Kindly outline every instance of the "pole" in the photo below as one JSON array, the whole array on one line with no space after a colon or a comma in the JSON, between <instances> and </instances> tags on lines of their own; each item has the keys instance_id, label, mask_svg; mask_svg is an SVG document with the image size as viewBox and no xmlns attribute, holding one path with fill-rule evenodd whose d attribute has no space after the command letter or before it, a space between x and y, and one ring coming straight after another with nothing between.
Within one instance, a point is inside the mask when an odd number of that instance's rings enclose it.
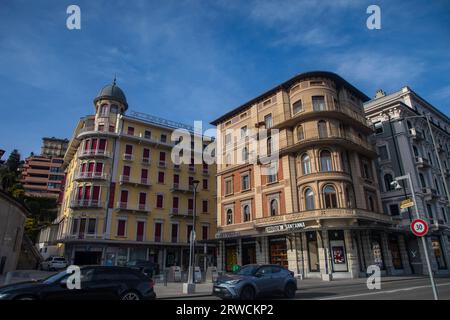
<instances>
[{"instance_id":1,"label":"pole","mask_svg":"<svg viewBox=\"0 0 450 320\"><path fill-rule=\"evenodd\" d=\"M446 181L444 172L440 158L435 139L431 125L429 117L429 115L426 115L427 122L431 137L434 148L435 153L440 171L442 180L443 181L444 189L446 193L447 199L448 204L450 205L450 195L448 187Z\"/></svg>"},{"instance_id":2,"label":"pole","mask_svg":"<svg viewBox=\"0 0 450 320\"><path fill-rule=\"evenodd\" d=\"M429 274L432 289L434 298L436 300L438 300L438 295L436 287L430 262L428 254L428 248L426 244L426 241L424 236L421 237L424 251L425 258ZM411 176L409 172L406 177L408 181L414 203L415 211L417 219L421 219L420 218L418 210L417 203L414 191Z\"/></svg>"}]
</instances>

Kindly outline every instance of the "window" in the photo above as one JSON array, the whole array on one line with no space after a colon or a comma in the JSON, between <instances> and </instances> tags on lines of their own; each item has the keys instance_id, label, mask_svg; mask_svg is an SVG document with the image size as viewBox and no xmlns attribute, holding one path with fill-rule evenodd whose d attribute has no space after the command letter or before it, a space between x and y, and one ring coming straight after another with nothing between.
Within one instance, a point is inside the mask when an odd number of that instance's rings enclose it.
<instances>
[{"instance_id":1,"label":"window","mask_svg":"<svg viewBox=\"0 0 450 320\"><path fill-rule=\"evenodd\" d=\"M157 242L161 242L162 236L162 223L158 222L155 223L154 237L154 241Z\"/></svg>"},{"instance_id":2,"label":"window","mask_svg":"<svg viewBox=\"0 0 450 320\"><path fill-rule=\"evenodd\" d=\"M120 201L121 202L120 206L122 207L124 205L126 207L128 200L128 191L126 190L121 190L121 194Z\"/></svg>"},{"instance_id":3,"label":"window","mask_svg":"<svg viewBox=\"0 0 450 320\"><path fill-rule=\"evenodd\" d=\"M227 133L225 136L225 145L227 145L231 144L232 140L232 138L231 133Z\"/></svg>"},{"instance_id":4,"label":"window","mask_svg":"<svg viewBox=\"0 0 450 320\"><path fill-rule=\"evenodd\" d=\"M165 134L161 134L160 139L160 140L162 143L166 143L167 141L167 135Z\"/></svg>"},{"instance_id":5,"label":"window","mask_svg":"<svg viewBox=\"0 0 450 320\"><path fill-rule=\"evenodd\" d=\"M102 104L100 108L100 115L104 117L107 116L108 116L108 105L106 104Z\"/></svg>"},{"instance_id":6,"label":"window","mask_svg":"<svg viewBox=\"0 0 450 320\"><path fill-rule=\"evenodd\" d=\"M172 224L171 233L171 242L174 243L178 242L178 224Z\"/></svg>"},{"instance_id":7,"label":"window","mask_svg":"<svg viewBox=\"0 0 450 320\"><path fill-rule=\"evenodd\" d=\"M165 177L165 173L160 171L159 173L158 171L158 183L163 184L164 184Z\"/></svg>"},{"instance_id":8,"label":"window","mask_svg":"<svg viewBox=\"0 0 450 320\"><path fill-rule=\"evenodd\" d=\"M147 130L145 130L144 133L144 138L147 139L151 139L151 131Z\"/></svg>"},{"instance_id":9,"label":"window","mask_svg":"<svg viewBox=\"0 0 450 320\"><path fill-rule=\"evenodd\" d=\"M301 158L303 173L304 175L312 173L311 172L311 163L310 158L308 154L304 154Z\"/></svg>"},{"instance_id":10,"label":"window","mask_svg":"<svg viewBox=\"0 0 450 320\"><path fill-rule=\"evenodd\" d=\"M391 216L399 216L400 214L399 206L396 204L391 204L390 206L389 204L389 209Z\"/></svg>"},{"instance_id":11,"label":"window","mask_svg":"<svg viewBox=\"0 0 450 320\"><path fill-rule=\"evenodd\" d=\"M275 216L278 215L278 200L276 199L272 199L270 202L270 214L271 216Z\"/></svg>"},{"instance_id":12,"label":"window","mask_svg":"<svg viewBox=\"0 0 450 320\"><path fill-rule=\"evenodd\" d=\"M371 170L369 162L367 160L363 160L361 161L362 167L362 174L363 178L370 180L372 179L372 170Z\"/></svg>"},{"instance_id":13,"label":"window","mask_svg":"<svg viewBox=\"0 0 450 320\"><path fill-rule=\"evenodd\" d=\"M413 146L413 152L415 157L419 157L420 155L416 146Z\"/></svg>"},{"instance_id":14,"label":"window","mask_svg":"<svg viewBox=\"0 0 450 320\"><path fill-rule=\"evenodd\" d=\"M143 221L138 221L136 227L136 240L138 241L142 241L144 240L145 226L145 222Z\"/></svg>"},{"instance_id":15,"label":"window","mask_svg":"<svg viewBox=\"0 0 450 320\"><path fill-rule=\"evenodd\" d=\"M243 176L242 177L242 191L249 190L250 188L250 178L248 174Z\"/></svg>"},{"instance_id":16,"label":"window","mask_svg":"<svg viewBox=\"0 0 450 320\"><path fill-rule=\"evenodd\" d=\"M328 137L327 126L326 121L322 120L321 120L319 121L318 122L318 130L319 138L326 138Z\"/></svg>"},{"instance_id":17,"label":"window","mask_svg":"<svg viewBox=\"0 0 450 320\"><path fill-rule=\"evenodd\" d=\"M303 109L302 102L303 101L300 100L296 101L293 105L293 113L296 114L302 111Z\"/></svg>"},{"instance_id":18,"label":"window","mask_svg":"<svg viewBox=\"0 0 450 320\"><path fill-rule=\"evenodd\" d=\"M96 219L89 218L91 219L88 220L88 224L87 233L90 234L95 234L96 232Z\"/></svg>"},{"instance_id":19,"label":"window","mask_svg":"<svg viewBox=\"0 0 450 320\"><path fill-rule=\"evenodd\" d=\"M156 207L159 208L163 208L163 196L162 194L158 194L157 196Z\"/></svg>"},{"instance_id":20,"label":"window","mask_svg":"<svg viewBox=\"0 0 450 320\"><path fill-rule=\"evenodd\" d=\"M369 194L367 198L368 200L368 210L374 212L375 210L374 200L372 196L370 195Z\"/></svg>"},{"instance_id":21,"label":"window","mask_svg":"<svg viewBox=\"0 0 450 320\"><path fill-rule=\"evenodd\" d=\"M118 220L117 235L117 236L122 237L126 236L125 235L126 220Z\"/></svg>"},{"instance_id":22,"label":"window","mask_svg":"<svg viewBox=\"0 0 450 320\"><path fill-rule=\"evenodd\" d=\"M207 179L203 179L203 189L206 190L208 189L208 180Z\"/></svg>"},{"instance_id":23,"label":"window","mask_svg":"<svg viewBox=\"0 0 450 320\"><path fill-rule=\"evenodd\" d=\"M394 190L393 186L391 184L393 181L393 176L390 174L385 174L384 177L385 190L387 191L391 191Z\"/></svg>"},{"instance_id":24,"label":"window","mask_svg":"<svg viewBox=\"0 0 450 320\"><path fill-rule=\"evenodd\" d=\"M225 195L229 195L233 193L233 188L232 184L233 182L232 178L228 178L230 179L225 180Z\"/></svg>"},{"instance_id":25,"label":"window","mask_svg":"<svg viewBox=\"0 0 450 320\"><path fill-rule=\"evenodd\" d=\"M146 193L142 192L140 192L139 195L139 209L141 210L145 210L146 204L146 195L147 197Z\"/></svg>"},{"instance_id":26,"label":"window","mask_svg":"<svg viewBox=\"0 0 450 320\"><path fill-rule=\"evenodd\" d=\"M300 125L298 126L297 127L297 137L298 141L300 141L304 139L304 132L303 127L304 126Z\"/></svg>"},{"instance_id":27,"label":"window","mask_svg":"<svg viewBox=\"0 0 450 320\"><path fill-rule=\"evenodd\" d=\"M134 135L134 127L128 126L127 133L129 135L135 136Z\"/></svg>"},{"instance_id":28,"label":"window","mask_svg":"<svg viewBox=\"0 0 450 320\"><path fill-rule=\"evenodd\" d=\"M151 162L150 161L150 150L148 148L144 148L143 151L142 162L147 163Z\"/></svg>"},{"instance_id":29,"label":"window","mask_svg":"<svg viewBox=\"0 0 450 320\"><path fill-rule=\"evenodd\" d=\"M113 113L117 114L118 112L118 106L114 104L113 103L110 107L110 112Z\"/></svg>"},{"instance_id":30,"label":"window","mask_svg":"<svg viewBox=\"0 0 450 320\"><path fill-rule=\"evenodd\" d=\"M72 220L72 227L71 234L73 235L77 233L78 231L79 219L76 218Z\"/></svg>"},{"instance_id":31,"label":"window","mask_svg":"<svg viewBox=\"0 0 450 320\"><path fill-rule=\"evenodd\" d=\"M264 117L265 128L268 129L270 129L272 126L273 125L272 120L272 116L273 115L269 114Z\"/></svg>"},{"instance_id":32,"label":"window","mask_svg":"<svg viewBox=\"0 0 450 320\"><path fill-rule=\"evenodd\" d=\"M131 145L126 145L125 152L125 154L130 155L132 155L133 151L133 146Z\"/></svg>"},{"instance_id":33,"label":"window","mask_svg":"<svg viewBox=\"0 0 450 320\"><path fill-rule=\"evenodd\" d=\"M249 205L244 205L243 208L243 222L247 222L251 220L250 207Z\"/></svg>"},{"instance_id":34,"label":"window","mask_svg":"<svg viewBox=\"0 0 450 320\"><path fill-rule=\"evenodd\" d=\"M434 179L435 187L438 194L440 194L440 189L439 184L437 180L438 179Z\"/></svg>"},{"instance_id":35,"label":"window","mask_svg":"<svg viewBox=\"0 0 450 320\"><path fill-rule=\"evenodd\" d=\"M267 156L271 156L272 152L272 139L273 138L269 137L267 139Z\"/></svg>"},{"instance_id":36,"label":"window","mask_svg":"<svg viewBox=\"0 0 450 320\"><path fill-rule=\"evenodd\" d=\"M209 211L208 208L208 200L203 200L202 203L202 211L203 213L207 213Z\"/></svg>"},{"instance_id":37,"label":"window","mask_svg":"<svg viewBox=\"0 0 450 320\"><path fill-rule=\"evenodd\" d=\"M379 134L383 133L383 125L381 121L379 121L374 123L375 134Z\"/></svg>"},{"instance_id":38,"label":"window","mask_svg":"<svg viewBox=\"0 0 450 320\"><path fill-rule=\"evenodd\" d=\"M326 150L322 150L320 153L320 168L322 172L325 172L332 171L332 164L331 155L330 151Z\"/></svg>"},{"instance_id":39,"label":"window","mask_svg":"<svg viewBox=\"0 0 450 320\"><path fill-rule=\"evenodd\" d=\"M431 205L429 204L426 205L427 209L427 213L429 217L430 221L430 223L434 223L433 216L433 210Z\"/></svg>"},{"instance_id":40,"label":"window","mask_svg":"<svg viewBox=\"0 0 450 320\"><path fill-rule=\"evenodd\" d=\"M385 145L381 146L379 146L378 149L379 156L381 161L385 160L389 160L389 156L387 146Z\"/></svg>"},{"instance_id":41,"label":"window","mask_svg":"<svg viewBox=\"0 0 450 320\"><path fill-rule=\"evenodd\" d=\"M337 208L337 198L336 191L334 187L334 186L329 185L324 188L325 209L326 208Z\"/></svg>"},{"instance_id":42,"label":"window","mask_svg":"<svg viewBox=\"0 0 450 320\"><path fill-rule=\"evenodd\" d=\"M324 111L325 109L325 101L324 96L314 96L312 97L313 109L315 111Z\"/></svg>"},{"instance_id":43,"label":"window","mask_svg":"<svg viewBox=\"0 0 450 320\"><path fill-rule=\"evenodd\" d=\"M426 188L427 186L426 181L425 183L425 179L422 173L419 173L419 178L422 188Z\"/></svg>"},{"instance_id":44,"label":"window","mask_svg":"<svg viewBox=\"0 0 450 320\"><path fill-rule=\"evenodd\" d=\"M240 129L240 134L241 138L245 138L247 135L247 126L245 126Z\"/></svg>"},{"instance_id":45,"label":"window","mask_svg":"<svg viewBox=\"0 0 450 320\"><path fill-rule=\"evenodd\" d=\"M208 226L202 226L202 240L207 240L208 238Z\"/></svg>"},{"instance_id":46,"label":"window","mask_svg":"<svg viewBox=\"0 0 450 320\"><path fill-rule=\"evenodd\" d=\"M314 197L314 193L311 188L307 188L305 191L305 206L306 210L314 210L315 208Z\"/></svg>"},{"instance_id":47,"label":"window","mask_svg":"<svg viewBox=\"0 0 450 320\"><path fill-rule=\"evenodd\" d=\"M247 162L249 157L249 154L247 146L246 148L245 146L242 150L242 160L245 162Z\"/></svg>"},{"instance_id":48,"label":"window","mask_svg":"<svg viewBox=\"0 0 450 320\"><path fill-rule=\"evenodd\" d=\"M233 223L233 213L231 209L228 209L226 212L226 224L229 225Z\"/></svg>"}]
</instances>

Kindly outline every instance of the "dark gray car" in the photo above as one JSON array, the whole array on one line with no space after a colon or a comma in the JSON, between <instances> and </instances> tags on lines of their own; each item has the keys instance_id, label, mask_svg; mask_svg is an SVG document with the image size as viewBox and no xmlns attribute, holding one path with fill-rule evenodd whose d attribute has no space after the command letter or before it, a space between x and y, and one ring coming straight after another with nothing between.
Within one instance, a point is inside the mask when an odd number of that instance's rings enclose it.
<instances>
[{"instance_id":1,"label":"dark gray car","mask_svg":"<svg viewBox=\"0 0 450 320\"><path fill-rule=\"evenodd\" d=\"M283 294L287 298L294 298L297 288L297 282L292 272L278 265L262 265L252 264L243 266L239 271L233 274L228 274L218 278L213 287L213 294L224 299L233 299L252 300L260 296L266 296L278 294Z\"/></svg>"}]
</instances>

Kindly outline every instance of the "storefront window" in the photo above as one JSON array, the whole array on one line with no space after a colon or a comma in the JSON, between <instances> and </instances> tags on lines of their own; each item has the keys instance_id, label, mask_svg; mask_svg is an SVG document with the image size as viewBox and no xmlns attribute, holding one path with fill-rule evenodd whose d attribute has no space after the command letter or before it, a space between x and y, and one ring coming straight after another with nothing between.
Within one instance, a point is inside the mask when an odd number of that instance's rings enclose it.
<instances>
[{"instance_id":1,"label":"storefront window","mask_svg":"<svg viewBox=\"0 0 450 320\"><path fill-rule=\"evenodd\" d=\"M318 247L317 236L315 231L311 232L307 232L306 235L307 240L309 268L310 272L319 272L320 270L319 258Z\"/></svg>"},{"instance_id":2,"label":"storefront window","mask_svg":"<svg viewBox=\"0 0 450 320\"><path fill-rule=\"evenodd\" d=\"M392 263L395 269L403 269L400 250L398 242L398 239L396 235L390 235L389 238L389 248L391 253L392 259Z\"/></svg>"},{"instance_id":3,"label":"storefront window","mask_svg":"<svg viewBox=\"0 0 450 320\"><path fill-rule=\"evenodd\" d=\"M120 266L125 266L127 262L128 258L128 249L126 248L119 248L117 255L117 265Z\"/></svg>"},{"instance_id":4,"label":"storefront window","mask_svg":"<svg viewBox=\"0 0 450 320\"><path fill-rule=\"evenodd\" d=\"M436 261L437 264L439 269L446 269L446 262L443 255L443 251L441 245L441 243L439 237L433 237L431 238L432 246L433 250Z\"/></svg>"},{"instance_id":5,"label":"storefront window","mask_svg":"<svg viewBox=\"0 0 450 320\"><path fill-rule=\"evenodd\" d=\"M253 239L242 239L242 264L244 265L251 264L255 264L256 262L256 247L255 240Z\"/></svg>"},{"instance_id":6,"label":"storefront window","mask_svg":"<svg viewBox=\"0 0 450 320\"><path fill-rule=\"evenodd\" d=\"M335 230L333 231L329 231L328 236L329 234L329 242L331 254L332 262L333 272L348 272L346 254L344 239L344 232L341 230Z\"/></svg>"},{"instance_id":7,"label":"storefront window","mask_svg":"<svg viewBox=\"0 0 450 320\"><path fill-rule=\"evenodd\" d=\"M271 264L277 264L283 266L287 268L288 266L287 251L287 247L286 238L284 237L279 237L275 238L269 238L269 259Z\"/></svg>"},{"instance_id":8,"label":"storefront window","mask_svg":"<svg viewBox=\"0 0 450 320\"><path fill-rule=\"evenodd\" d=\"M380 267L380 269L384 270L385 266L384 265L382 250L381 243L381 239L379 235L373 235L372 238L372 244L371 242L372 248L372 252L374 259L374 264Z\"/></svg>"},{"instance_id":9,"label":"storefront window","mask_svg":"<svg viewBox=\"0 0 450 320\"><path fill-rule=\"evenodd\" d=\"M237 243L233 242L234 243L226 243L225 246L225 268L227 272L231 272L233 270L233 266L238 264L237 263Z\"/></svg>"}]
</instances>

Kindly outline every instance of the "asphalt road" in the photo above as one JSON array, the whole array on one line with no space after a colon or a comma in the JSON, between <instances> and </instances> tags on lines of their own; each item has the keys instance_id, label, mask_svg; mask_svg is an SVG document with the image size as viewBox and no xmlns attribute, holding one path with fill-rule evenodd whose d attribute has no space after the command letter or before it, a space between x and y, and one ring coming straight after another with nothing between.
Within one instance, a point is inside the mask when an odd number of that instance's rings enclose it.
<instances>
[{"instance_id":1,"label":"asphalt road","mask_svg":"<svg viewBox=\"0 0 450 320\"><path fill-rule=\"evenodd\" d=\"M296 294L295 300L388 300L433 300L432 290L428 278L415 279L397 280L389 282L382 282L380 290L369 290L364 283L358 283L350 284L348 283L340 284L339 281L327 283L316 287L308 288L300 288ZM438 293L440 299L450 300L450 278L443 278L441 279L436 279ZM184 298L183 300L219 300L217 297L211 296L201 297Z\"/></svg>"}]
</instances>

